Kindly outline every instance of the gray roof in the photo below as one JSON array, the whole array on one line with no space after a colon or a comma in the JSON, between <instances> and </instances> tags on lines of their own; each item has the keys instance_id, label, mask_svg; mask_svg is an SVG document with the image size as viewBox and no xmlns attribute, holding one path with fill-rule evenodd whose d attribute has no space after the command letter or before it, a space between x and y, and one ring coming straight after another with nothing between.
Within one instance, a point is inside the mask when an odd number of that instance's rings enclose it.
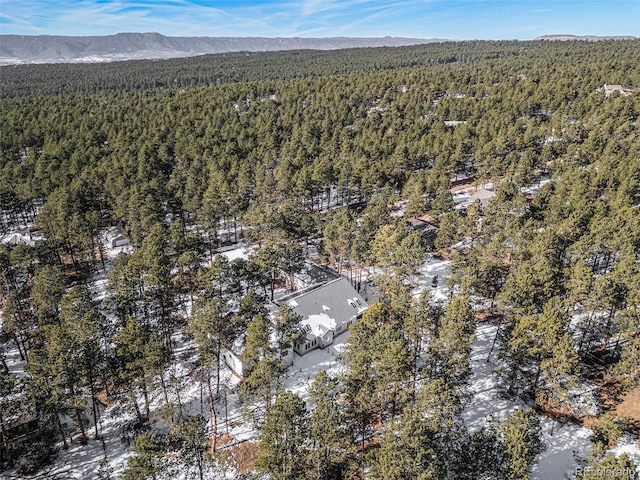
<instances>
[{"instance_id":1,"label":"gray roof","mask_svg":"<svg viewBox=\"0 0 640 480\"><path fill-rule=\"evenodd\" d=\"M116 226L109 228L105 233L105 238L110 242L114 239L122 237L123 238L124 238L123 231L120 227Z\"/></svg>"},{"instance_id":2,"label":"gray roof","mask_svg":"<svg viewBox=\"0 0 640 480\"><path fill-rule=\"evenodd\" d=\"M348 279L341 277L291 299L286 303L292 307L294 312L301 316L303 325L309 325L312 331L332 329L351 320L360 315L366 310L368 304L358 292L353 288Z\"/></svg>"},{"instance_id":3,"label":"gray roof","mask_svg":"<svg viewBox=\"0 0 640 480\"><path fill-rule=\"evenodd\" d=\"M425 220L418 218L413 217L406 220L411 226L414 229L422 233L427 234L434 234L438 230L437 226L436 226L429 222Z\"/></svg>"},{"instance_id":4,"label":"gray roof","mask_svg":"<svg viewBox=\"0 0 640 480\"><path fill-rule=\"evenodd\" d=\"M468 203L472 203L479 199L482 206L485 207L490 199L496 196L494 192L485 189L481 189L469 197Z\"/></svg>"}]
</instances>

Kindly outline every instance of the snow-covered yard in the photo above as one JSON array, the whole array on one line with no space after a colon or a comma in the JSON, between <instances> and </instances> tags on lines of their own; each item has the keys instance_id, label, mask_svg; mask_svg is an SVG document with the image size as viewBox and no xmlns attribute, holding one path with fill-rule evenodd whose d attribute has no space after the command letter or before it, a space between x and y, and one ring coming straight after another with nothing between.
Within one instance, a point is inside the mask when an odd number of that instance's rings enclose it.
<instances>
[{"instance_id":1,"label":"snow-covered yard","mask_svg":"<svg viewBox=\"0 0 640 480\"><path fill-rule=\"evenodd\" d=\"M56 460L54 471L61 472L69 479L96 479L102 462L106 458L115 476L122 473L131 451L123 433L134 419L133 414L116 405L103 411L100 420L101 440L93 440L93 428L87 445L72 444L68 450L61 450ZM463 413L464 422L472 430L480 428L491 415L500 420L505 418L515 409L528 407L524 402L504 398L500 393L498 377L495 371L497 355L495 351L489 364L487 360L497 327L488 322L477 324L476 337L472 345L471 361L472 373L469 388L470 396ZM533 478L539 480L561 479L572 475L577 465L575 455L585 457L589 451L591 430L572 423L563 424L543 417L542 422L543 440L548 447L533 470ZM285 388L307 399L309 386L318 372L339 373L341 366L336 357L345 347L350 332L346 332L334 338L334 343L326 349L316 349L303 356L295 355L293 364L286 373ZM195 359L195 347L178 332L173 336L176 362L172 372L177 381L185 414L190 415L209 410L206 405L202 405L200 383L190 375L190 368ZM257 439L258 433L250 422L244 421L239 407L236 387L240 380L223 364L222 381L229 389L226 406L220 401L217 405L219 434L228 431L234 442ZM445 282L450 266L450 261L428 256L413 294L418 295L425 289L429 290L435 301L445 303L451 294ZM634 438L624 437L614 454L627 453L640 465L640 450ZM105 300L107 272L101 272L92 279L91 286L99 300ZM21 374L24 367L16 351L9 350L7 360L12 372ZM247 252L244 246L237 246L222 253L229 259L246 258ZM152 399L152 410L160 407L163 402L161 394L157 391ZM108 249L108 263L125 248ZM163 428L157 419L155 426Z\"/></svg>"},{"instance_id":2,"label":"snow-covered yard","mask_svg":"<svg viewBox=\"0 0 640 480\"><path fill-rule=\"evenodd\" d=\"M507 399L500 394L498 377L494 370L496 366L496 351L492 353L491 362L486 362L498 327L487 322L478 324L476 328L476 338L472 345L471 362L472 374L470 382L471 397L463 413L464 422L472 430L482 427L486 419L493 415L499 420L503 420L517 408L528 408L524 402ZM572 474L577 466L574 453L584 457L589 453L591 430L571 423L562 423L543 417L541 421L543 440L547 446L546 452L541 453L539 463L533 467L533 479L538 480L562 480L565 474Z\"/></svg>"}]
</instances>

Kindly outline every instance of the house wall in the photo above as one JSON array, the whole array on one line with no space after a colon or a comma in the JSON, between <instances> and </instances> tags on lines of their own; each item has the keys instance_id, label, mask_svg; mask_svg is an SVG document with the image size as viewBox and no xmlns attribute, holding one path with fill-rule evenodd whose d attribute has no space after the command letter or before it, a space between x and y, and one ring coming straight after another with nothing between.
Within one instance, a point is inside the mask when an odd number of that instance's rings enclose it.
<instances>
[{"instance_id":1,"label":"house wall","mask_svg":"<svg viewBox=\"0 0 640 480\"><path fill-rule=\"evenodd\" d=\"M320 347L321 345L321 340L315 336L313 339L306 339L304 343L299 343L301 344L295 343L294 348L295 352L300 355L304 355L310 351Z\"/></svg>"},{"instance_id":2,"label":"house wall","mask_svg":"<svg viewBox=\"0 0 640 480\"><path fill-rule=\"evenodd\" d=\"M242 377L244 373L244 369L243 362L234 354L228 350L223 350L223 357L226 364L233 372Z\"/></svg>"},{"instance_id":3,"label":"house wall","mask_svg":"<svg viewBox=\"0 0 640 480\"><path fill-rule=\"evenodd\" d=\"M326 332L324 336L322 338L322 348L325 348L333 343L334 337L334 331L330 330L331 331Z\"/></svg>"},{"instance_id":4,"label":"house wall","mask_svg":"<svg viewBox=\"0 0 640 480\"><path fill-rule=\"evenodd\" d=\"M292 365L293 365L293 356L294 358L293 352L293 348L289 348L282 356L282 366L283 368L287 368Z\"/></svg>"},{"instance_id":5,"label":"house wall","mask_svg":"<svg viewBox=\"0 0 640 480\"><path fill-rule=\"evenodd\" d=\"M129 244L129 240L127 238L123 237L117 237L113 239L111 243L112 245L112 247L117 247L124 246Z\"/></svg>"}]
</instances>

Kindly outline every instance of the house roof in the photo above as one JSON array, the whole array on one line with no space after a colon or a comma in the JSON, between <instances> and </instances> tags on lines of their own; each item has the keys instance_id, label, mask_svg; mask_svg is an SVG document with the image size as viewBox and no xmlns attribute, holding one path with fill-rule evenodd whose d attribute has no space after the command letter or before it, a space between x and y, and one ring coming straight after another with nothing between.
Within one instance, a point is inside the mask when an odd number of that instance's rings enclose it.
<instances>
[{"instance_id":1,"label":"house roof","mask_svg":"<svg viewBox=\"0 0 640 480\"><path fill-rule=\"evenodd\" d=\"M610 95L616 91L623 93L625 92L624 88L620 85L609 85L605 84L604 87L605 92L605 96L609 96Z\"/></svg>"},{"instance_id":2,"label":"house roof","mask_svg":"<svg viewBox=\"0 0 640 480\"><path fill-rule=\"evenodd\" d=\"M288 300L287 304L292 307L293 311L302 317L301 324L308 326L314 335L321 336L330 330L334 330L339 325L344 324L362 314L369 305L344 276Z\"/></svg>"},{"instance_id":3,"label":"house roof","mask_svg":"<svg viewBox=\"0 0 640 480\"><path fill-rule=\"evenodd\" d=\"M422 233L427 234L434 233L439 229L435 225L424 219L419 217L413 217L406 220L410 224L412 228Z\"/></svg>"},{"instance_id":4,"label":"house roof","mask_svg":"<svg viewBox=\"0 0 640 480\"><path fill-rule=\"evenodd\" d=\"M23 244L31 246L35 246L35 241L31 238L21 233L13 233L1 239L0 243L2 243L10 245L14 245Z\"/></svg>"},{"instance_id":5,"label":"house roof","mask_svg":"<svg viewBox=\"0 0 640 480\"><path fill-rule=\"evenodd\" d=\"M123 230L119 227L115 226L108 229L105 234L105 238L110 242L114 239L122 237L124 237Z\"/></svg>"},{"instance_id":6,"label":"house roof","mask_svg":"<svg viewBox=\"0 0 640 480\"><path fill-rule=\"evenodd\" d=\"M491 199L497 195L492 191L484 189L480 189L470 196L468 201L470 205L477 200L481 203L483 207L486 206L490 198Z\"/></svg>"}]
</instances>

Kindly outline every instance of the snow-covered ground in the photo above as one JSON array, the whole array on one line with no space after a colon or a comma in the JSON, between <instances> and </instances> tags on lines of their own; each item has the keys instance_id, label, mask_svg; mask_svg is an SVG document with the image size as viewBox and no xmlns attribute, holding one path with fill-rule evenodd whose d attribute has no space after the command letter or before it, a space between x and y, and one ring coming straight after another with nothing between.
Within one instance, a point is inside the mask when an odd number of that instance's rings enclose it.
<instances>
[{"instance_id":1,"label":"snow-covered ground","mask_svg":"<svg viewBox=\"0 0 640 480\"><path fill-rule=\"evenodd\" d=\"M94 440L92 428L87 445L72 444L68 450L61 450L56 460L56 471L61 472L69 479L97 479L101 462L106 457L116 476L122 472L131 453L129 446L123 439L123 429L134 420L133 414L113 405L102 412L100 423L102 440ZM464 409L463 416L466 425L473 430L481 427L489 416L495 415L497 419L505 419L515 408L528 406L522 402L501 397L495 370L497 356L495 351L489 364L486 360L498 327L487 322L478 324L471 354L472 377L470 381L470 398ZM543 417L542 422L543 440L548 447L533 470L533 478L537 480L562 480L566 474L571 475L576 467L575 454L584 457L589 453L591 431L578 425L560 423ZM349 332L334 338L334 343L326 349L317 349L303 356L295 355L293 366L288 369L285 380L286 388L307 400L308 389L317 373L323 371L333 374L339 373L341 367L336 357L345 347ZM179 332L173 336L177 359L171 373L176 380L185 414L193 414L208 410L207 406L202 404L200 384L190 373L195 357L194 344L185 341ZM238 403L237 387L239 380L224 366L222 376L223 383L228 386L227 407L221 401L217 405L219 434L227 430L235 442L257 439L258 433L250 423L243 420ZM449 272L450 262L430 255L422 270L414 292L415 296L425 289L430 291L434 300L445 303L451 294L444 280ZM640 466L640 450L634 439L625 436L613 453L627 453ZM92 279L91 286L101 301L105 298L107 272L100 272ZM7 358L12 373L22 373L24 366L17 355L17 351L9 350ZM229 259L246 258L247 252L244 246L236 246L221 253ZM164 401L158 390L152 397L152 410L160 407ZM109 261L128 247L107 250ZM157 419L155 427L163 427ZM432 285L437 276L437 287ZM175 401L175 392L170 400Z\"/></svg>"},{"instance_id":2,"label":"snow-covered ground","mask_svg":"<svg viewBox=\"0 0 640 480\"><path fill-rule=\"evenodd\" d=\"M234 248L227 250L221 251L220 254L226 257L230 261L232 261L241 258L245 260L249 259L250 251L243 245L239 247L234 246Z\"/></svg>"},{"instance_id":3,"label":"snow-covered ground","mask_svg":"<svg viewBox=\"0 0 640 480\"><path fill-rule=\"evenodd\" d=\"M470 385L471 398L462 414L466 425L473 430L480 428L490 416L495 415L496 419L503 420L517 408L526 408L530 405L520 401L508 399L501 395L497 374L493 371L496 367L496 351L492 352L491 361L486 363L498 327L487 322L477 324L475 340L472 345L471 361L472 373ZM563 424L543 417L541 421L543 440L547 446L546 451L541 454L539 462L533 467L533 480L563 480L565 474L573 474L577 465L573 454L586 457L591 447L590 440L591 430L578 425L567 423Z\"/></svg>"}]
</instances>

